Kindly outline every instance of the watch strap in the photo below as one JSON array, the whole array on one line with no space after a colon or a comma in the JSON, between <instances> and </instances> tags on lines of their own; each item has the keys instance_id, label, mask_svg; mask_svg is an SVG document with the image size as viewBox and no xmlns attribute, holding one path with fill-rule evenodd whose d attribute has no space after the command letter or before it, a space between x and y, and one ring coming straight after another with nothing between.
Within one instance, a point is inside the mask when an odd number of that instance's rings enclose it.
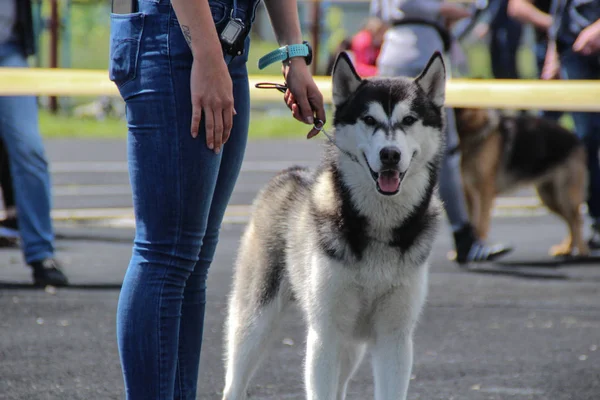
<instances>
[{"instance_id":1,"label":"watch strap","mask_svg":"<svg viewBox=\"0 0 600 400\"><path fill-rule=\"evenodd\" d=\"M276 62L280 61L282 62L290 58L295 57L305 57L309 55L309 49L308 45L304 44L295 44L283 46L271 52L260 58L258 62L258 66L261 70L270 65Z\"/></svg>"}]
</instances>

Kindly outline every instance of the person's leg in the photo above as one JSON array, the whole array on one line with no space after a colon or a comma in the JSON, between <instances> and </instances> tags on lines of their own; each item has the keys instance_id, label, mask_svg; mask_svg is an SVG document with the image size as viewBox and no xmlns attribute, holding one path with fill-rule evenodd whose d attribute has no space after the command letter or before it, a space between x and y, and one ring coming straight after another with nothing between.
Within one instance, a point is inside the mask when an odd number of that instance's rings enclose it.
<instances>
[{"instance_id":1,"label":"person's leg","mask_svg":"<svg viewBox=\"0 0 600 400\"><path fill-rule=\"evenodd\" d=\"M502 3L497 14L490 24L490 40L489 51L493 79L520 79L518 64L518 52L521 40L523 29L522 23L510 17L507 12L508 0L494 0ZM529 111L522 109L517 111L519 115L526 115Z\"/></svg>"},{"instance_id":2,"label":"person's leg","mask_svg":"<svg viewBox=\"0 0 600 400\"><path fill-rule=\"evenodd\" d=\"M459 229L469 222L469 217L467 211L466 204L462 187L462 181L460 169L460 154L458 150L458 137L456 129L454 112L452 108L446 108L446 151L441 165L439 183L439 192L443 202L451 226L454 232Z\"/></svg>"},{"instance_id":3,"label":"person's leg","mask_svg":"<svg viewBox=\"0 0 600 400\"><path fill-rule=\"evenodd\" d=\"M517 60L517 56L522 33L522 27L521 23L509 17L507 13L508 0L495 0L503 3L494 19L490 25L490 58L493 76L497 79L519 79Z\"/></svg>"},{"instance_id":4,"label":"person's leg","mask_svg":"<svg viewBox=\"0 0 600 400\"><path fill-rule=\"evenodd\" d=\"M4 141L0 139L0 185L2 189L2 194L5 213L5 218L0 221L0 247L18 247L19 243L19 234L16 216L16 207L14 203L14 192L10 172L8 155L5 148Z\"/></svg>"},{"instance_id":5,"label":"person's leg","mask_svg":"<svg viewBox=\"0 0 600 400\"><path fill-rule=\"evenodd\" d=\"M440 171L439 190L453 233L455 243L456 259L458 263L491 261L513 250L501 244L487 245L477 237L468 215L465 194L463 188L460 166L460 153L458 149L459 140L456 128L455 115L452 108L446 108L446 150Z\"/></svg>"},{"instance_id":6,"label":"person's leg","mask_svg":"<svg viewBox=\"0 0 600 400\"><path fill-rule=\"evenodd\" d=\"M594 233L589 244L591 249L596 249L600 248L600 162L598 153L600 150L600 113L584 112L571 112L573 119L576 133L583 141L587 150L588 176L588 196L587 200L588 212L593 221ZM561 53L560 57L561 67L561 73L565 80L596 80L600 79L600 62L597 58L591 57L586 57L578 54L569 49Z\"/></svg>"},{"instance_id":7,"label":"person's leg","mask_svg":"<svg viewBox=\"0 0 600 400\"><path fill-rule=\"evenodd\" d=\"M233 60L229 67L234 87L234 101L237 114L234 118L234 126L229 140L223 147L219 171L210 210L205 234L198 260L194 269L188 280L184 293L179 339L179 347L177 376L175 394L175 398L188 399L195 399L203 330L203 322L206 300L206 282L208 270L212 262L218 241L221 224L224 215L240 171L246 147L249 126L250 106L250 100L248 76L245 57L240 57Z\"/></svg>"},{"instance_id":8,"label":"person's leg","mask_svg":"<svg viewBox=\"0 0 600 400\"><path fill-rule=\"evenodd\" d=\"M67 285L67 280L54 258L54 235L50 212L51 208L50 175L38 123L38 109L36 98L32 96L0 96L0 134L9 155L10 173L12 177L16 207L19 218L19 229L25 261L33 268L35 283L39 285L51 284L56 285ZM27 62L16 46L11 50L3 49L0 64L4 67L27 67Z\"/></svg>"},{"instance_id":9,"label":"person's leg","mask_svg":"<svg viewBox=\"0 0 600 400\"><path fill-rule=\"evenodd\" d=\"M5 213L5 219L0 221L0 237L4 238L17 239L19 236L18 226L16 216L16 206L14 200L14 192L10 170L9 162L9 158L4 141L0 138L0 186L2 190L2 195Z\"/></svg>"},{"instance_id":10,"label":"person's leg","mask_svg":"<svg viewBox=\"0 0 600 400\"><path fill-rule=\"evenodd\" d=\"M168 1L155 4L144 2L141 11L145 13L144 20L139 16L111 16L111 52L109 74L118 86L126 103L128 126L128 157L136 224L136 234L130 262L124 278L117 309L117 338L127 399L195 399L204 319L206 276L216 245L220 223L239 170L247 133L249 106L247 102L248 85L242 65L233 64L231 72L234 76L236 109L231 137L218 155L207 147L203 123L196 139L190 136L191 108L190 83L192 56ZM128 40L123 42L123 33Z\"/></svg>"}]
</instances>

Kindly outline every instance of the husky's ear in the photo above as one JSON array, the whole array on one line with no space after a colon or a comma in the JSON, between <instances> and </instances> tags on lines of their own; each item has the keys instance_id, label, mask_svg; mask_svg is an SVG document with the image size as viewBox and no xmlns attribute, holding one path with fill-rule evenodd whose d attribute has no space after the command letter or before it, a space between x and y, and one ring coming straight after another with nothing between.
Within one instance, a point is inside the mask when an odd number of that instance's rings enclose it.
<instances>
[{"instance_id":1,"label":"husky's ear","mask_svg":"<svg viewBox=\"0 0 600 400\"><path fill-rule=\"evenodd\" d=\"M332 92L334 104L337 106L346 101L350 96L359 86L362 80L356 71L348 54L344 51L341 51L337 57L332 70Z\"/></svg>"},{"instance_id":2,"label":"husky's ear","mask_svg":"<svg viewBox=\"0 0 600 400\"><path fill-rule=\"evenodd\" d=\"M424 69L421 73L415 80L415 81L425 92L437 106L442 107L445 102L446 72L444 61L440 52L436 51L432 56Z\"/></svg>"}]
</instances>

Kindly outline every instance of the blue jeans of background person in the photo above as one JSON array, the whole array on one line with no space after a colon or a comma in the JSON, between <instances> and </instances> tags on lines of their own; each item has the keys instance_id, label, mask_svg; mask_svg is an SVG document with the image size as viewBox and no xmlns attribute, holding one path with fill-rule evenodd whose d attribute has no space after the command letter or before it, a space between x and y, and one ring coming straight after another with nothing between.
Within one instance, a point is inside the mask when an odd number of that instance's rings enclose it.
<instances>
[{"instance_id":1,"label":"blue jeans of background person","mask_svg":"<svg viewBox=\"0 0 600 400\"><path fill-rule=\"evenodd\" d=\"M136 233L130 262L124 278L117 309L117 338L127 398L131 400L195 399L197 386L205 310L207 273L216 249L221 223L240 170L245 150L249 125L249 85L246 66L247 57L226 58L233 83L235 114L230 138L218 155L207 148L203 122L198 138L193 139L190 134L191 113L190 76L193 59L169 0L141 1L139 13L111 16L111 33L109 74L125 100L128 128L128 160L136 223ZM231 15L229 5L211 0L212 16L218 25Z\"/></svg>"},{"instance_id":2,"label":"blue jeans of background person","mask_svg":"<svg viewBox=\"0 0 600 400\"><path fill-rule=\"evenodd\" d=\"M28 264L54 256L54 236L50 212L52 204L50 185L50 176L42 139L39 131L37 99L33 96L0 96L0 134L6 146L14 189L15 203L18 215L19 234L21 238L23 251L25 260ZM13 43L0 45L0 67L29 67L22 53L21 47Z\"/></svg>"},{"instance_id":3,"label":"blue jeans of background person","mask_svg":"<svg viewBox=\"0 0 600 400\"><path fill-rule=\"evenodd\" d=\"M547 41L536 41L535 46L535 52L536 62L538 70L538 77L540 77L543 69L547 48ZM559 121L564 112L560 111L548 110L543 110L538 114L544 118L555 121Z\"/></svg>"},{"instance_id":4,"label":"blue jeans of background person","mask_svg":"<svg viewBox=\"0 0 600 400\"><path fill-rule=\"evenodd\" d=\"M517 56L522 34L522 24L509 16L507 12L508 0L493 0L501 3L497 12L490 24L490 53L492 73L495 79L519 79L517 60Z\"/></svg>"},{"instance_id":5,"label":"blue jeans of background person","mask_svg":"<svg viewBox=\"0 0 600 400\"><path fill-rule=\"evenodd\" d=\"M588 213L596 222L600 222L600 162L598 153L600 150L600 113L596 112L571 112L575 127L575 132L585 143L587 150L589 182L588 191ZM600 80L600 57L597 55L590 57L577 54L568 47L559 53L560 55L561 73L564 80Z\"/></svg>"}]
</instances>

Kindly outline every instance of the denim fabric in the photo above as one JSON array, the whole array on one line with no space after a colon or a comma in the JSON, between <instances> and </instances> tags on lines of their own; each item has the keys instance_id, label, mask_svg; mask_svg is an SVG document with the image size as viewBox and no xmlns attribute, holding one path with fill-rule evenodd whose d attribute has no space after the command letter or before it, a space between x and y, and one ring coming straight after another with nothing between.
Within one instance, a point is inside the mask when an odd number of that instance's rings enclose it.
<instances>
[{"instance_id":1,"label":"denim fabric","mask_svg":"<svg viewBox=\"0 0 600 400\"><path fill-rule=\"evenodd\" d=\"M517 61L517 55L522 33L522 24L508 16L507 12L508 0L494 0L500 3L498 10L490 24L490 52L492 72L495 79L519 79L519 75Z\"/></svg>"},{"instance_id":2,"label":"denim fabric","mask_svg":"<svg viewBox=\"0 0 600 400\"><path fill-rule=\"evenodd\" d=\"M571 112L574 121L576 134L583 140L587 148L588 176L588 212L593 219L597 221L600 219L600 162L598 153L600 150L600 113L596 112ZM569 49L560 53L561 74L565 80L600 80L600 58L597 56L584 56L576 53Z\"/></svg>"},{"instance_id":3,"label":"denim fabric","mask_svg":"<svg viewBox=\"0 0 600 400\"><path fill-rule=\"evenodd\" d=\"M191 115L190 74L193 59L169 0L141 1L139 12L125 15L111 15L111 33L109 74L126 102L128 130L128 160L136 223L136 232L130 264L125 275L117 310L117 338L126 391L126 398L131 400L196 399L206 297L206 278L217 245L222 218L240 170L246 145L249 121L249 85L246 66L247 57L226 58L234 88L234 105L236 112L230 138L218 155L207 148L203 123L198 138L193 139L190 134ZM226 2L209 0L214 22L220 27L230 15L230 5ZM238 0L239 5L250 3Z\"/></svg>"},{"instance_id":4,"label":"denim fabric","mask_svg":"<svg viewBox=\"0 0 600 400\"><path fill-rule=\"evenodd\" d=\"M575 41L580 32L586 27L600 18L600 0L553 0L551 8L551 14L554 19L549 31L549 37L556 40L558 46L570 47Z\"/></svg>"},{"instance_id":5,"label":"denim fabric","mask_svg":"<svg viewBox=\"0 0 600 400\"><path fill-rule=\"evenodd\" d=\"M6 146L13 183L15 199L19 222L19 232L23 245L24 260L29 263L53 256L54 252L53 242L54 236L50 212L52 204L50 185L50 176L42 139L40 135L38 121L38 106L35 96L1 96L0 101L0 135ZM23 55L21 46L15 43L8 43L0 46L0 67L28 67L27 62Z\"/></svg>"}]
</instances>

